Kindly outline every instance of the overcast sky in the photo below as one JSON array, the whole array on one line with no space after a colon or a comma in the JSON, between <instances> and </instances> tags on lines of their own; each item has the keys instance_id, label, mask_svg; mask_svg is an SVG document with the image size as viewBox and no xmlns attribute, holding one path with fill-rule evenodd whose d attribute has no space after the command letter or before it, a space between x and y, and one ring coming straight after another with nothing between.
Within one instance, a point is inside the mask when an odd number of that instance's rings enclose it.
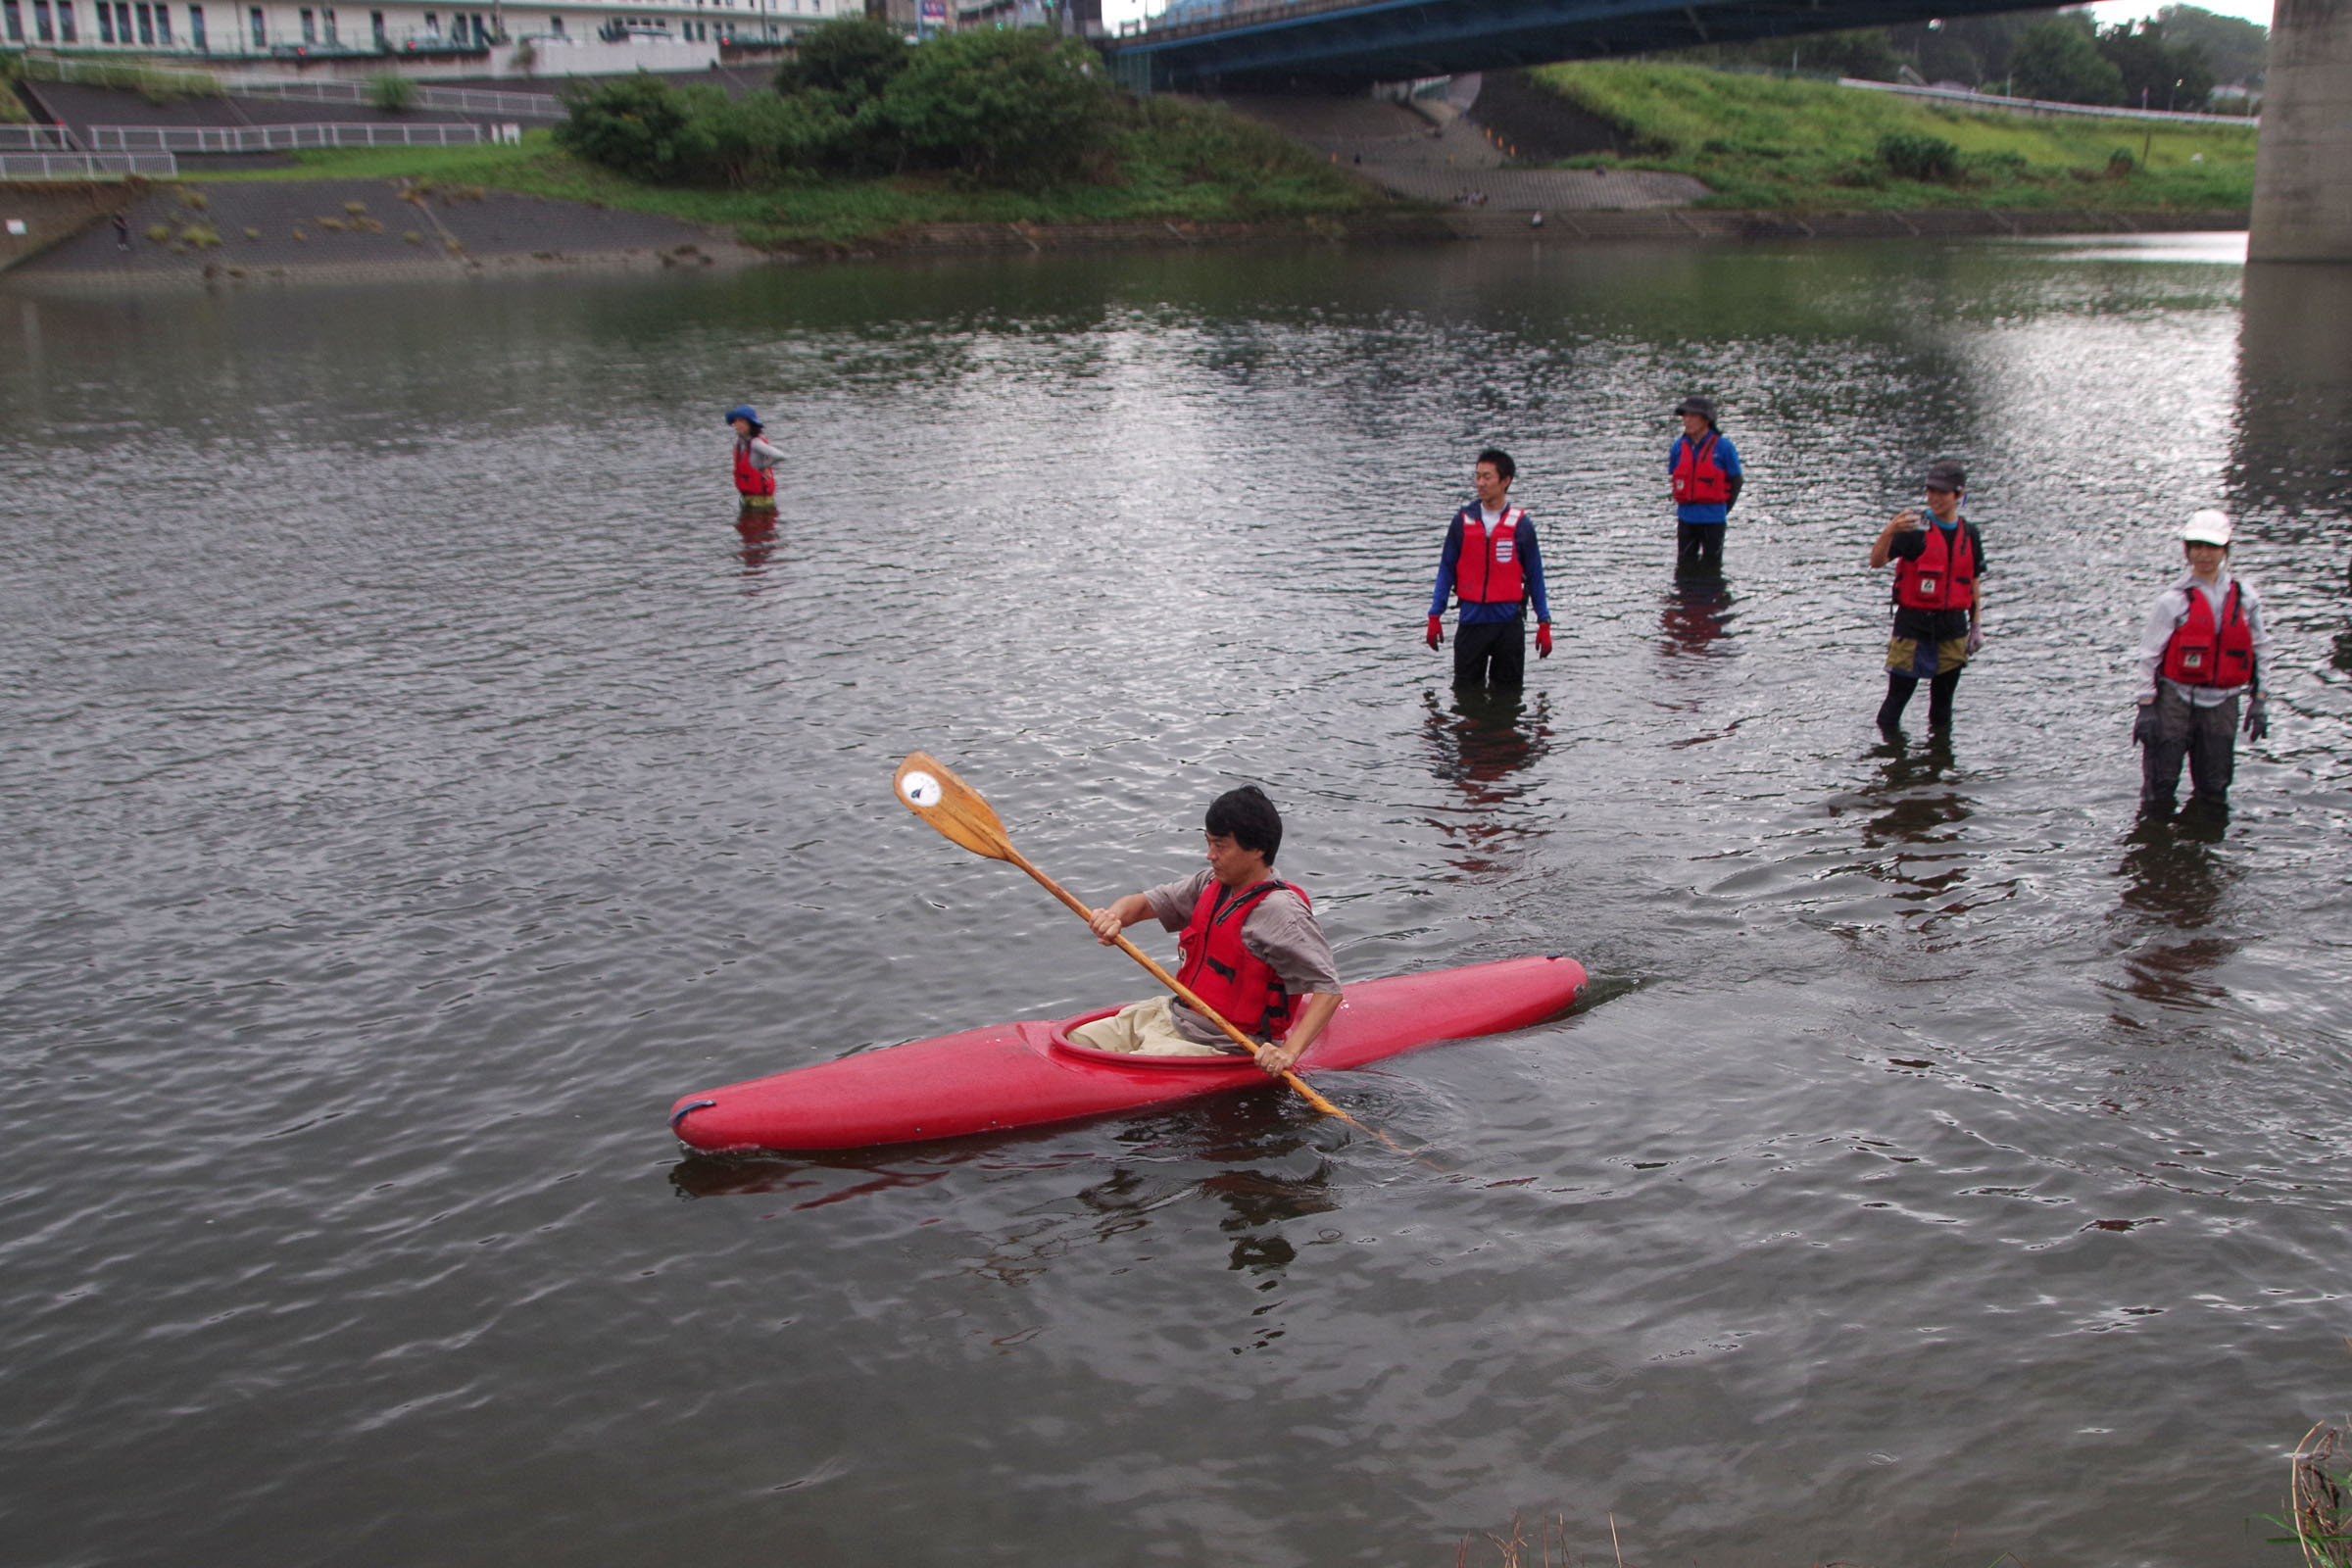
<instances>
[{"instance_id":1,"label":"overcast sky","mask_svg":"<svg viewBox=\"0 0 2352 1568\"><path fill-rule=\"evenodd\" d=\"M2272 21L2273 0L2189 0L2204 9L2219 14L2238 17L2269 26ZM2154 15L2161 7L2161 0L2112 0L2112 3L2097 3L2091 9L2104 25Z\"/></svg>"}]
</instances>

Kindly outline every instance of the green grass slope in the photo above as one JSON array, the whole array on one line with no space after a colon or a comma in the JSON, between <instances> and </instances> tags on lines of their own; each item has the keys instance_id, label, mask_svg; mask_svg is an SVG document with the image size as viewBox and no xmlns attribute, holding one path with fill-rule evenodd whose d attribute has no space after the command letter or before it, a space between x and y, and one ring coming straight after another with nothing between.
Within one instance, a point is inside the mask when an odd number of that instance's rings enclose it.
<instances>
[{"instance_id":1,"label":"green grass slope","mask_svg":"<svg viewBox=\"0 0 2352 1568\"><path fill-rule=\"evenodd\" d=\"M549 131L531 130L519 146L357 149L301 154L294 168L184 176L182 181L378 177L478 185L668 216L691 222L733 226L748 243L772 247L886 242L894 231L917 224L971 221L1063 223L1150 220L1176 221L1273 220L1341 217L1394 205L1378 191L1347 176L1276 133L1213 105L1153 98L1136 105L1117 134L1115 166L1108 181L1035 192L991 190L937 176L852 178L814 176L787 185L755 189L700 189L647 185L585 163L557 148Z\"/></svg>"},{"instance_id":2,"label":"green grass slope","mask_svg":"<svg viewBox=\"0 0 2352 1568\"><path fill-rule=\"evenodd\" d=\"M1827 82L1717 72L1704 67L1600 62L1540 67L1529 74L1539 84L1633 134L1648 150L1642 157L1571 159L1567 168L1605 163L1689 173L1712 187L1710 206L1823 211L1957 207L2193 210L2245 208L2251 203L2256 138L2251 125L2211 125L1974 111ZM1947 181L1898 177L1879 157L1881 139L1891 135L1936 137L1959 149L1959 171Z\"/></svg>"}]
</instances>

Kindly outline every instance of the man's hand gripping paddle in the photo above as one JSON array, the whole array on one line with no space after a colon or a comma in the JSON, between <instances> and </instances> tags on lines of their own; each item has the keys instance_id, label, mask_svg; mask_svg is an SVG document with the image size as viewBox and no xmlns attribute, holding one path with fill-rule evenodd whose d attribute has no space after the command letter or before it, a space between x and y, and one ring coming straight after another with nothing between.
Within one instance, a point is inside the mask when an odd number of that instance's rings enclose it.
<instances>
[{"instance_id":1,"label":"man's hand gripping paddle","mask_svg":"<svg viewBox=\"0 0 2352 1568\"><path fill-rule=\"evenodd\" d=\"M988 802L950 769L922 752L910 754L896 771L895 787L901 801L945 837L982 857L1006 861L1024 871L1082 919L1091 919L1091 909L1018 853ZM1116 945L1244 1050L1254 1054L1255 1044L1122 935ZM1286 1071L1280 1077L1320 1112L1349 1122L1396 1148L1394 1141L1363 1124L1313 1090L1296 1072Z\"/></svg>"}]
</instances>

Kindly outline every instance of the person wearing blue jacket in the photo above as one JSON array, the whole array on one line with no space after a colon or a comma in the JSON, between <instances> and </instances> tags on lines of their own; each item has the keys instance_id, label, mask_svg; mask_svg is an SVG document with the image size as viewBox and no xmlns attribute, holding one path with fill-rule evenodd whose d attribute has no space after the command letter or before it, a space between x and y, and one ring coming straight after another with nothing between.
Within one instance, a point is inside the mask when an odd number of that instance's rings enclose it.
<instances>
[{"instance_id":1,"label":"person wearing blue jacket","mask_svg":"<svg viewBox=\"0 0 2352 1568\"><path fill-rule=\"evenodd\" d=\"M1456 687L1520 688L1524 680L1525 606L1532 598L1538 617L1537 646L1540 659L1552 653L1551 627L1536 527L1523 509L1510 507L1507 497L1516 472L1512 458L1492 447L1479 454L1472 472L1477 501L1459 510L1449 524L1443 547L1425 632L1427 644L1433 651L1444 643L1443 617L1449 596L1459 601L1452 678Z\"/></svg>"},{"instance_id":2,"label":"person wearing blue jacket","mask_svg":"<svg viewBox=\"0 0 2352 1568\"><path fill-rule=\"evenodd\" d=\"M1667 462L1671 488L1678 509L1678 576L1719 576L1729 513L1744 484L1740 458L1734 444L1719 431L1713 400L1694 394L1677 407L1685 431L1671 444Z\"/></svg>"}]
</instances>

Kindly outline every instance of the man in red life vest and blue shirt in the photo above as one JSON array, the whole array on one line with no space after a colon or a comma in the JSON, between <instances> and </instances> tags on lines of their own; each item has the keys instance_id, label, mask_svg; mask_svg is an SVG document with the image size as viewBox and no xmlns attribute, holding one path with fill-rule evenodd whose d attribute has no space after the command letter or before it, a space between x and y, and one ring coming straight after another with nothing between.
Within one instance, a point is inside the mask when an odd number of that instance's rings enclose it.
<instances>
[{"instance_id":1,"label":"man in red life vest and blue shirt","mask_svg":"<svg viewBox=\"0 0 2352 1568\"><path fill-rule=\"evenodd\" d=\"M1177 978L1236 1028L1258 1041L1253 1059L1271 1077L1287 1072L1322 1032L1342 1001L1335 957L1302 891L1273 877L1272 866L1283 836L1282 820L1270 800L1253 784L1229 791L1212 802L1205 815L1206 866L1188 878L1128 895L1090 914L1089 922L1102 944L1110 945L1125 927L1152 916L1179 935L1185 960ZM1072 1040L1098 1049L1152 1054L1210 1055L1240 1053L1223 1032L1182 1001L1163 995L1071 1030Z\"/></svg>"},{"instance_id":2,"label":"man in red life vest and blue shirt","mask_svg":"<svg viewBox=\"0 0 2352 1568\"><path fill-rule=\"evenodd\" d=\"M2142 809L2162 813L2172 810L2184 759L2192 779L2191 806L2223 811L2232 777L2240 694L2250 694L2243 724L2249 741L2261 741L2269 726L2260 678L2273 649L2253 587L2229 573L2227 562L2233 526L2222 511L2198 511L2180 531L2188 570L2158 597L2144 626L2136 658L2141 684L2132 739L2142 747Z\"/></svg>"},{"instance_id":3,"label":"man in red life vest and blue shirt","mask_svg":"<svg viewBox=\"0 0 2352 1568\"><path fill-rule=\"evenodd\" d=\"M1714 401L1704 396L1690 396L1677 408L1685 432L1671 444L1667 466L1678 517L1678 576L1720 576L1722 553L1731 506L1736 503L1744 480L1738 449L1718 430Z\"/></svg>"},{"instance_id":4,"label":"man in red life vest and blue shirt","mask_svg":"<svg viewBox=\"0 0 2352 1568\"><path fill-rule=\"evenodd\" d=\"M1524 684L1524 605L1532 597L1538 616L1537 648L1541 659L1552 653L1551 628L1536 528L1523 510L1509 506L1507 496L1516 468L1510 456L1492 447L1478 454L1472 477L1477 502L1462 508L1448 524L1426 626L1426 643L1433 651L1443 644L1443 616L1449 595L1459 600L1452 683L1456 686L1517 689Z\"/></svg>"},{"instance_id":5,"label":"man in red life vest and blue shirt","mask_svg":"<svg viewBox=\"0 0 2352 1568\"><path fill-rule=\"evenodd\" d=\"M752 405L740 405L730 410L724 417L735 434L733 471L735 485L745 509L767 511L774 510L775 479L773 470L785 455L762 438L763 426Z\"/></svg>"},{"instance_id":6,"label":"man in red life vest and blue shirt","mask_svg":"<svg viewBox=\"0 0 2352 1568\"><path fill-rule=\"evenodd\" d=\"M1886 660L1889 687L1876 719L1882 732L1893 736L1920 679L1931 681L1930 730L1948 730L1957 684L1966 662L1983 644L1981 576L1985 565L1980 531L1960 514L1966 474L1957 463L1941 461L1930 465L1925 477L1926 514L1915 509L1896 514L1875 542L1868 559L1872 569L1896 563L1892 631Z\"/></svg>"}]
</instances>

